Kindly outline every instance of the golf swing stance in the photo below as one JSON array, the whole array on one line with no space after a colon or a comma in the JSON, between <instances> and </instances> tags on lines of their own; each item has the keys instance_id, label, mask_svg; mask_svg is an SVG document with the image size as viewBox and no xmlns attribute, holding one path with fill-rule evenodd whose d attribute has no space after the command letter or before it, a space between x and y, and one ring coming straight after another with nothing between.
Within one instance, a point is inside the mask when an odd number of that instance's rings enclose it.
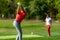
<instances>
[{"instance_id":1,"label":"golf swing stance","mask_svg":"<svg viewBox=\"0 0 60 40\"><path fill-rule=\"evenodd\" d=\"M21 25L20 25L23 19L25 18L26 14L26 10L24 9L23 8L21 4L19 2L18 5L16 13L16 17L14 21L14 23L13 23L16 28L16 29L18 32L18 37L17 35L16 40L22 40L22 32Z\"/></svg>"}]
</instances>

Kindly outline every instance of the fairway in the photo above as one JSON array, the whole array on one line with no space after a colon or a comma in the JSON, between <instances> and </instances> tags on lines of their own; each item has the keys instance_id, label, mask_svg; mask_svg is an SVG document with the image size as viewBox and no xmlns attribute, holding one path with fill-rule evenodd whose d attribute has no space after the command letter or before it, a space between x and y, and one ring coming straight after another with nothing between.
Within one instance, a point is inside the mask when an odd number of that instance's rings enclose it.
<instances>
[{"instance_id":1,"label":"fairway","mask_svg":"<svg viewBox=\"0 0 60 40\"><path fill-rule=\"evenodd\" d=\"M38 20L30 20L28 21L23 21L21 24L22 29L23 33L23 40L60 40L60 22L53 22L51 26L51 35L52 36L48 37L47 32L45 25L45 22ZM0 20L0 40L15 40L18 33L17 32L14 26L13 25L13 20L8 21L10 20ZM32 32L33 32L33 33L32 34Z\"/></svg>"}]
</instances>

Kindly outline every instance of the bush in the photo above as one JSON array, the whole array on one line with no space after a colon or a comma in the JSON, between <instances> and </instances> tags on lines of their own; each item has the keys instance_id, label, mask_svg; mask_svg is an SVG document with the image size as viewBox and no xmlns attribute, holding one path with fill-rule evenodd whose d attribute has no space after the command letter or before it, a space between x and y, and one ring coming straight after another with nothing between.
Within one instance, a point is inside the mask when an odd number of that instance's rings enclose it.
<instances>
[{"instance_id":1,"label":"bush","mask_svg":"<svg viewBox=\"0 0 60 40\"><path fill-rule=\"evenodd\" d=\"M60 14L59 12L56 16L56 19L59 20L60 20Z\"/></svg>"}]
</instances>

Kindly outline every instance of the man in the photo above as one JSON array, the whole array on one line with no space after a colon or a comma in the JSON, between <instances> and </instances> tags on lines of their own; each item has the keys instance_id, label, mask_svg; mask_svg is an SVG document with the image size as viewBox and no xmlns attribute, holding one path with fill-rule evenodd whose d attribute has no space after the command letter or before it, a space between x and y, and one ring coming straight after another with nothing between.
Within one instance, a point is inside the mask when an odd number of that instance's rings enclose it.
<instances>
[{"instance_id":1,"label":"man","mask_svg":"<svg viewBox=\"0 0 60 40\"><path fill-rule=\"evenodd\" d=\"M14 27L15 25L17 32L18 30L18 35L16 39L17 40L22 40L22 32L21 25L20 25L22 21L25 17L26 15L26 11L24 7L24 10L22 6L19 2L18 5L16 13L16 17L14 21Z\"/></svg>"},{"instance_id":2,"label":"man","mask_svg":"<svg viewBox=\"0 0 60 40\"><path fill-rule=\"evenodd\" d=\"M45 19L46 23L46 25L48 32L48 36L50 36L50 31L52 20L51 22L51 18L48 14L46 17L46 21Z\"/></svg>"}]
</instances>

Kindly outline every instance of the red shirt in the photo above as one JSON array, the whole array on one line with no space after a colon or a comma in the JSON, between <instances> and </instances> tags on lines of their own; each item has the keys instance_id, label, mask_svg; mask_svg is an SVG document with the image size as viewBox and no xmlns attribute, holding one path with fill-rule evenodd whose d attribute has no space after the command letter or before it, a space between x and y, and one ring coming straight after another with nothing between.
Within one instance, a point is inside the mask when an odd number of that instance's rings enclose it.
<instances>
[{"instance_id":1,"label":"red shirt","mask_svg":"<svg viewBox=\"0 0 60 40\"><path fill-rule=\"evenodd\" d=\"M22 10L21 12L20 10L16 16L16 21L20 22L24 19L26 15L25 11Z\"/></svg>"}]
</instances>

